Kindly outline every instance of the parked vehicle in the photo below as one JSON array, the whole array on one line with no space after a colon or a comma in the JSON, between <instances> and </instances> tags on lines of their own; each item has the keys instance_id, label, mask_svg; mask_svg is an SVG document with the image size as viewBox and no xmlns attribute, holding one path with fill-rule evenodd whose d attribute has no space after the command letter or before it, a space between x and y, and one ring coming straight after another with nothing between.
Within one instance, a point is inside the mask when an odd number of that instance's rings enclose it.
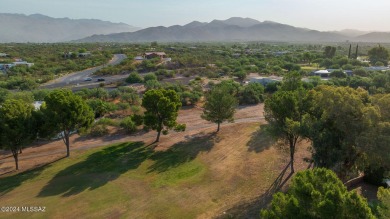
<instances>
[{"instance_id":1,"label":"parked vehicle","mask_svg":"<svg viewBox=\"0 0 390 219\"><path fill-rule=\"evenodd\" d=\"M105 79L103 78L98 78L97 80L98 82L103 81L105 81Z\"/></svg>"},{"instance_id":2,"label":"parked vehicle","mask_svg":"<svg viewBox=\"0 0 390 219\"><path fill-rule=\"evenodd\" d=\"M88 77L83 80L85 81L92 81L92 78L90 77Z\"/></svg>"}]
</instances>

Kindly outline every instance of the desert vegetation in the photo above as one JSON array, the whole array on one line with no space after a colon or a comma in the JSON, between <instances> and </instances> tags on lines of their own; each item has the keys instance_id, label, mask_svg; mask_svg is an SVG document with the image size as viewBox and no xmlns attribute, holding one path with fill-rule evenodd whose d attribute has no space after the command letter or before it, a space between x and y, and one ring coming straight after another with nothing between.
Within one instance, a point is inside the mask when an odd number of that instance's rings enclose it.
<instances>
[{"instance_id":1,"label":"desert vegetation","mask_svg":"<svg viewBox=\"0 0 390 219\"><path fill-rule=\"evenodd\" d=\"M345 43L334 45L254 43L173 44L8 44L0 45L0 51L11 55L0 59L0 63L8 63L17 56L35 64L30 67L14 67L3 70L0 79L0 168L13 159L15 170L1 175L0 200L10 206L17 205L18 197L26 201L26 205L42 205L48 208L47 217L91 215L91 217L192 218L231 217L298 218L376 218L386 218L389 214L389 189L379 188L377 198L368 200L348 185L352 180L361 179L378 187L383 185L389 173L390 117L390 71L384 67L389 60L387 45L359 44L355 52L351 51L352 45ZM107 84L103 82L92 88L77 88L37 89L41 84L58 76L98 65L103 66L114 54L125 54L127 58L119 64L103 67L94 73L98 77L119 78L115 83ZM170 61L157 58L138 60L133 58L153 49L161 51L169 55ZM314 73L321 68L334 70L324 78ZM28 169L24 165L28 159L38 159L38 164ZM266 83L253 80L259 78L279 78ZM46 145L64 141L55 151ZM0 216L24 218L22 214L9 213ZM59 202L69 209L55 209L54 205ZM44 101L34 108L35 101ZM90 56L76 56L88 52Z\"/></svg>"}]
</instances>

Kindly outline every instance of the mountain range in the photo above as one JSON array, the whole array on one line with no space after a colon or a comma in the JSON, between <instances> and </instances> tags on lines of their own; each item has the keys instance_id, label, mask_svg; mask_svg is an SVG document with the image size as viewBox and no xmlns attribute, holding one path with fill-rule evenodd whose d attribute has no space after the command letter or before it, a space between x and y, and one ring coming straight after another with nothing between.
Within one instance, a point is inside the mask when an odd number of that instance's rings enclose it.
<instances>
[{"instance_id":1,"label":"mountain range","mask_svg":"<svg viewBox=\"0 0 390 219\"><path fill-rule=\"evenodd\" d=\"M153 41L162 42L205 42L228 41L262 41L285 42L344 42L348 40L352 42L375 42L390 43L390 32L371 32L347 29L340 31L331 31L323 32L306 28L302 28L270 21L261 22L250 18L233 17L226 20L214 20L210 22L202 22L194 21L183 26L177 25L166 27L161 26L142 29L138 28L122 23L114 23L93 19L83 19L53 18L38 14L28 16L20 14L0 14L0 42L101 42L149 42Z\"/></svg>"},{"instance_id":2,"label":"mountain range","mask_svg":"<svg viewBox=\"0 0 390 219\"><path fill-rule=\"evenodd\" d=\"M114 23L93 19L80 19L58 18L54 18L38 14L28 15L18 14L0 13L0 42L4 43L11 42L32 42L36 43L45 42L62 42L75 40L96 34L108 34L124 32L131 32L141 29L122 23Z\"/></svg>"},{"instance_id":3,"label":"mountain range","mask_svg":"<svg viewBox=\"0 0 390 219\"><path fill-rule=\"evenodd\" d=\"M342 31L324 32L305 28L301 28L270 21L261 22L250 18L233 17L226 20L214 20L208 23L195 21L183 26L176 25L168 27L159 26L144 29L131 33L122 33L103 35L94 35L77 41L80 42L148 42L152 41L165 42L195 42L230 41L258 41L303 42L344 42L347 40L357 42L390 42L390 33L372 32L372 33L363 31L346 29Z\"/></svg>"}]
</instances>

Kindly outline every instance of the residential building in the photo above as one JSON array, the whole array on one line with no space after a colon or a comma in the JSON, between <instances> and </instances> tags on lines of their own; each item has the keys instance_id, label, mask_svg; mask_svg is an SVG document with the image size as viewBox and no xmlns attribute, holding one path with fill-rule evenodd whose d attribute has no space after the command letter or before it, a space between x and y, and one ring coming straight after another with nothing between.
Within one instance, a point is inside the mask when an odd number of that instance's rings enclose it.
<instances>
[{"instance_id":1,"label":"residential building","mask_svg":"<svg viewBox=\"0 0 390 219\"><path fill-rule=\"evenodd\" d=\"M143 54L144 59L150 59L157 58L157 57L161 59L161 60L165 58L166 58L166 53L164 52L147 52Z\"/></svg>"}]
</instances>

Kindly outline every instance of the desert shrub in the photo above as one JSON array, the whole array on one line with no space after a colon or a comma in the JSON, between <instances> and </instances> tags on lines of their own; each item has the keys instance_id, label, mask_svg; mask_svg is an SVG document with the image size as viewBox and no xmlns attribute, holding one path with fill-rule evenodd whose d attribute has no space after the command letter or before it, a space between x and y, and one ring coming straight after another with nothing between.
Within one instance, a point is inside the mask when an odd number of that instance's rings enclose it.
<instances>
[{"instance_id":1,"label":"desert shrub","mask_svg":"<svg viewBox=\"0 0 390 219\"><path fill-rule=\"evenodd\" d=\"M96 137L100 137L108 134L109 132L107 126L103 124L96 124L94 125L93 125L89 133L90 133L91 136Z\"/></svg>"},{"instance_id":2,"label":"desert shrub","mask_svg":"<svg viewBox=\"0 0 390 219\"><path fill-rule=\"evenodd\" d=\"M134 125L138 126L142 125L144 121L144 117L141 115L134 114L131 116L131 120L136 124Z\"/></svg>"},{"instance_id":3,"label":"desert shrub","mask_svg":"<svg viewBox=\"0 0 390 219\"><path fill-rule=\"evenodd\" d=\"M97 125L114 126L119 126L118 122L112 119L108 118L102 118L95 123Z\"/></svg>"},{"instance_id":4,"label":"desert shrub","mask_svg":"<svg viewBox=\"0 0 390 219\"><path fill-rule=\"evenodd\" d=\"M152 80L156 80L157 82L157 76L153 73L149 73L151 74L146 74L144 77L144 82L147 82Z\"/></svg>"},{"instance_id":5,"label":"desert shrub","mask_svg":"<svg viewBox=\"0 0 390 219\"><path fill-rule=\"evenodd\" d=\"M141 107L138 105L133 105L130 107L133 114L139 114L141 111Z\"/></svg>"},{"instance_id":6,"label":"desert shrub","mask_svg":"<svg viewBox=\"0 0 390 219\"><path fill-rule=\"evenodd\" d=\"M109 91L109 96L111 99L115 99L119 97L121 93L118 89L114 89L114 90Z\"/></svg>"},{"instance_id":7,"label":"desert shrub","mask_svg":"<svg viewBox=\"0 0 390 219\"><path fill-rule=\"evenodd\" d=\"M128 133L132 133L136 131L137 129L136 123L133 121L131 117L127 117L125 118L121 121L120 126L122 128Z\"/></svg>"},{"instance_id":8,"label":"desert shrub","mask_svg":"<svg viewBox=\"0 0 390 219\"><path fill-rule=\"evenodd\" d=\"M128 77L126 80L127 83L143 83L143 78L136 72L132 72Z\"/></svg>"}]
</instances>

